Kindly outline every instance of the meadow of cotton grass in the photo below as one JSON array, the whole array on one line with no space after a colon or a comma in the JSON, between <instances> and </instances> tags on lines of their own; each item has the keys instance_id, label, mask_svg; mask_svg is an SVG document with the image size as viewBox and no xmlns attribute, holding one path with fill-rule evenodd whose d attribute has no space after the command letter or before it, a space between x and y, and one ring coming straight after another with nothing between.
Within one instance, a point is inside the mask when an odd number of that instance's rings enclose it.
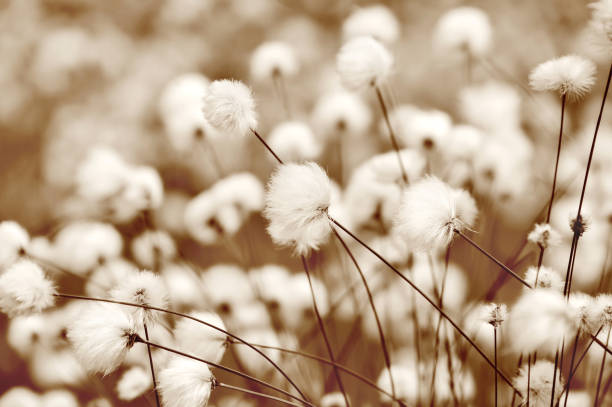
<instances>
[{"instance_id":1,"label":"meadow of cotton grass","mask_svg":"<svg viewBox=\"0 0 612 407\"><path fill-rule=\"evenodd\" d=\"M470 2L391 1L161 0L134 3L63 0L11 0L0 2L1 164L0 189L0 407L215 406L612 406L612 301L609 254L612 242L612 123L606 101L612 74L612 1Z\"/></svg>"}]
</instances>

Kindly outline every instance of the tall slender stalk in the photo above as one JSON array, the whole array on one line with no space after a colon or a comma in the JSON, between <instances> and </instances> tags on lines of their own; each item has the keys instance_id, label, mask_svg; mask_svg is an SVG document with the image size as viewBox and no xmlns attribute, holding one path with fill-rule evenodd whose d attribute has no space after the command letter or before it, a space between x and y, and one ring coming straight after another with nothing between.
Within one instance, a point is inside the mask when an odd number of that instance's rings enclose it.
<instances>
[{"instance_id":1,"label":"tall slender stalk","mask_svg":"<svg viewBox=\"0 0 612 407\"><path fill-rule=\"evenodd\" d=\"M207 326L224 334L244 344L259 354L265 359L284 377L303 399L307 399L307 398L300 389L281 367L266 354L238 336L214 325L190 315L175 311L143 304L139 304L116 300L102 298L98 298L61 293L54 294L54 296L61 298L73 299L111 303L157 311L189 319Z\"/></svg>"},{"instance_id":2,"label":"tall slender stalk","mask_svg":"<svg viewBox=\"0 0 612 407\"><path fill-rule=\"evenodd\" d=\"M289 401L273 396L258 392L243 388L216 381L215 379L214 387L224 388L235 391L265 399L276 401L283 404L293 406L301 406L303 405L298 403Z\"/></svg>"},{"instance_id":3,"label":"tall slender stalk","mask_svg":"<svg viewBox=\"0 0 612 407\"><path fill-rule=\"evenodd\" d=\"M150 367L152 379L152 381L157 407L160 407L160 401L157 386L157 382L156 380L154 367L151 350L151 346L147 344L147 350ZM148 330L146 323L143 323L144 331L146 340L149 341L149 337Z\"/></svg>"},{"instance_id":4,"label":"tall slender stalk","mask_svg":"<svg viewBox=\"0 0 612 407\"><path fill-rule=\"evenodd\" d=\"M253 382L270 389L278 392L290 398L298 401L310 407L315 407L313 404L294 395L282 389L242 372L230 368L183 352L166 346L148 341L135 334L134 341L137 343L141 343L172 353L194 360L204 363L209 366L219 369Z\"/></svg>"},{"instance_id":5,"label":"tall slender stalk","mask_svg":"<svg viewBox=\"0 0 612 407\"><path fill-rule=\"evenodd\" d=\"M253 343L252 345L258 348L276 350L285 353L291 354L313 360L325 364L336 367L342 371L350 375L379 392L388 396L401 405L405 407L405 403L399 399L394 397L391 393L379 387L376 383L352 369L336 361L332 361L323 357L305 352L301 351L288 349L280 347L269 345L257 344ZM242 344L238 342L230 342L233 344Z\"/></svg>"},{"instance_id":6,"label":"tall slender stalk","mask_svg":"<svg viewBox=\"0 0 612 407\"><path fill-rule=\"evenodd\" d=\"M492 368L496 369L493 363L485 354L482 350L462 328L458 326L456 322L444 311L424 292L402 273L381 255L353 233L333 218L328 215L329 220L350 236L362 246L376 257L392 271L408 284L422 297L442 315L465 340L471 345ZM500 377L516 392L520 395L522 394L503 373L498 370Z\"/></svg>"},{"instance_id":7,"label":"tall slender stalk","mask_svg":"<svg viewBox=\"0 0 612 407\"><path fill-rule=\"evenodd\" d=\"M607 354L608 353L604 351L602 357L602 359L598 377L597 386L595 396L594 406L597 406L599 401L599 397L602 379L605 366L605 362ZM607 348L609 344L611 330L612 330L610 326L608 326L608 331L606 336L606 340L605 347Z\"/></svg>"},{"instance_id":8,"label":"tall slender stalk","mask_svg":"<svg viewBox=\"0 0 612 407\"><path fill-rule=\"evenodd\" d=\"M572 354L570 362L570 366L569 371L571 372L574 368L574 362L577 350L580 335L581 331L581 327L577 331L574 342L573 347ZM572 377L568 376L567 384L567 388L570 388ZM567 405L569 395L568 392L565 398L564 407L568 406Z\"/></svg>"},{"instance_id":9,"label":"tall slender stalk","mask_svg":"<svg viewBox=\"0 0 612 407\"><path fill-rule=\"evenodd\" d=\"M612 65L611 63L609 70L602 100L591 145L583 183L575 223L580 224L580 225L574 227L574 236L570 250L570 257L568 261L568 267L566 273L566 277L564 293L567 297L570 294L574 260L581 232L580 227L582 221L581 212L583 204L589 175L592 163L593 156L599 129L601 124L602 117L612 77Z\"/></svg>"},{"instance_id":10,"label":"tall slender stalk","mask_svg":"<svg viewBox=\"0 0 612 407\"><path fill-rule=\"evenodd\" d=\"M331 227L335 236L340 242L353 263L360 277L368 296L368 300L376 321L378 333L386 367L389 373L391 385L391 391L394 397L396 396L396 391L391 369L391 359L383 329L380 320L369 285L355 257L343 239L338 233L335 227Z\"/></svg>"},{"instance_id":11,"label":"tall slender stalk","mask_svg":"<svg viewBox=\"0 0 612 407\"><path fill-rule=\"evenodd\" d=\"M495 400L495 407L499 406L498 405L498 379L497 368L498 364L497 359L497 325L494 325L494 355L495 373L494 378Z\"/></svg>"},{"instance_id":12,"label":"tall slender stalk","mask_svg":"<svg viewBox=\"0 0 612 407\"><path fill-rule=\"evenodd\" d=\"M311 277L309 269L306 258L302 254L301 258L304 271L307 277L311 294L312 301L313 307L315 314L319 327L321 334L325 343L328 355L331 361L335 361L335 360L332 348L328 338L327 333L320 314L317 304ZM351 405L347 395L337 367L333 365L333 370L340 390L342 394L345 401L346 406L349 407Z\"/></svg>"},{"instance_id":13,"label":"tall slender stalk","mask_svg":"<svg viewBox=\"0 0 612 407\"><path fill-rule=\"evenodd\" d=\"M284 163L267 143L259 134L255 129L251 129L251 131L265 147L273 156L277 161L280 165L284 164Z\"/></svg>"},{"instance_id":14,"label":"tall slender stalk","mask_svg":"<svg viewBox=\"0 0 612 407\"><path fill-rule=\"evenodd\" d=\"M284 79L283 75L279 71L274 71L272 77L273 83L276 90L284 108L287 119L291 119L291 111L289 103L289 99L288 97Z\"/></svg>"},{"instance_id":15,"label":"tall slender stalk","mask_svg":"<svg viewBox=\"0 0 612 407\"><path fill-rule=\"evenodd\" d=\"M561 149L563 133L564 121L565 110L566 102L566 94L563 94L561 100L561 117L560 126L554 170L553 180L547 213L546 218L546 224L550 223L551 214L555 195L557 180L558 169L560 158ZM539 271L543 262L543 258L546 247L540 245L540 252L538 260L538 269L537 269L535 286L537 287L537 283L539 275Z\"/></svg>"},{"instance_id":16,"label":"tall slender stalk","mask_svg":"<svg viewBox=\"0 0 612 407\"><path fill-rule=\"evenodd\" d=\"M499 260L489 253L468 237L460 231L454 228L454 232L471 245L499 266L505 271L528 288L532 288L532 286L519 276L513 271Z\"/></svg>"},{"instance_id":17,"label":"tall slender stalk","mask_svg":"<svg viewBox=\"0 0 612 407\"><path fill-rule=\"evenodd\" d=\"M375 92L381 108L386 126L387 126L392 146L396 153L397 158L399 167L401 172L403 181L406 186L409 180L408 179L407 173L402 160L400 151L396 136L390 121L387 107L383 96L380 87L376 85L374 85Z\"/></svg>"}]
</instances>

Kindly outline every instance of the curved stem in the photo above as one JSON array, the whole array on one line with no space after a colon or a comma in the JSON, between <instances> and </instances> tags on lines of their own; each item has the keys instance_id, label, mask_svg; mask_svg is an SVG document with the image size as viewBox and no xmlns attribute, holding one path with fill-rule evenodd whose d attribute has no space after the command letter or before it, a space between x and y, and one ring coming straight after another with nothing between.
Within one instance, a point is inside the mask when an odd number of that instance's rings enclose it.
<instances>
[{"instance_id":1,"label":"curved stem","mask_svg":"<svg viewBox=\"0 0 612 407\"><path fill-rule=\"evenodd\" d=\"M513 271L499 260L485 250L481 247L475 242L460 231L454 228L454 232L479 251L509 274L528 288L532 288L532 286L519 276Z\"/></svg>"},{"instance_id":2,"label":"curved stem","mask_svg":"<svg viewBox=\"0 0 612 407\"><path fill-rule=\"evenodd\" d=\"M605 362L607 354L606 352L603 352L601 364L599 372L596 391L595 396L594 406L597 406L599 401L599 397L602 380L603 376L603 372L605 367ZM605 345L607 349L609 343L611 330L609 326L608 329Z\"/></svg>"},{"instance_id":3,"label":"curved stem","mask_svg":"<svg viewBox=\"0 0 612 407\"><path fill-rule=\"evenodd\" d=\"M277 155L267 143L259 134L255 129L251 129L251 131L259 140L273 156L277 161L281 165L285 163L277 156Z\"/></svg>"},{"instance_id":4,"label":"curved stem","mask_svg":"<svg viewBox=\"0 0 612 407\"><path fill-rule=\"evenodd\" d=\"M409 180L402 160L400 151L396 136L391 124L389 117L388 110L383 97L382 93L380 89L377 85L374 85L375 92L381 108L383 114L384 120L388 129L391 143L394 150L395 150L399 166L404 184L407 185Z\"/></svg>"},{"instance_id":5,"label":"curved stem","mask_svg":"<svg viewBox=\"0 0 612 407\"><path fill-rule=\"evenodd\" d=\"M330 216L328 215L329 220L350 236L387 266L392 271L408 284L422 297L442 315L465 340L471 345L492 368L496 369L493 363L485 354L482 350L462 328L458 326L456 322L444 311L424 292L402 273L381 255L349 230ZM521 393L506 376L504 373L498 370L500 377L516 392L521 396Z\"/></svg>"},{"instance_id":6,"label":"curved stem","mask_svg":"<svg viewBox=\"0 0 612 407\"><path fill-rule=\"evenodd\" d=\"M279 402L283 404L292 406L296 406L298 407L303 405L273 396L258 392L243 388L216 381L214 385L216 389L216 387L225 388L231 390L240 392L246 394Z\"/></svg>"},{"instance_id":7,"label":"curved stem","mask_svg":"<svg viewBox=\"0 0 612 407\"><path fill-rule=\"evenodd\" d=\"M336 237L340 242L352 261L360 276L368 296L369 303L374 315L377 327L380 342L386 366L389 373L392 393L395 399L396 393L395 385L391 370L391 363L390 354L387 347L386 340L378 313L375 306L373 296L364 274L363 273L355 257L343 239L338 233L335 227L331 228Z\"/></svg>"},{"instance_id":8,"label":"curved stem","mask_svg":"<svg viewBox=\"0 0 612 407\"><path fill-rule=\"evenodd\" d=\"M276 391L292 399L299 401L305 405L315 407L312 403L295 396L288 392L275 386L256 378L244 373L219 364L200 358L166 346L148 341L135 334L135 342L141 343L172 353L198 361L206 364L209 366L222 370L245 379L259 384L263 386Z\"/></svg>"},{"instance_id":9,"label":"curved stem","mask_svg":"<svg viewBox=\"0 0 612 407\"><path fill-rule=\"evenodd\" d=\"M379 392L384 394L391 398L402 406L406 406L404 402L399 399L394 397L391 393L379 387L376 383L359 373L346 366L334 361L315 355L306 352L288 349L280 347L260 344L252 344L253 346L264 349L276 350L282 352L302 357L335 367L371 387ZM229 342L235 344L241 344L237 342Z\"/></svg>"},{"instance_id":10,"label":"curved stem","mask_svg":"<svg viewBox=\"0 0 612 407\"><path fill-rule=\"evenodd\" d=\"M308 399L299 388L280 366L271 359L270 357L260 350L254 347L239 337L225 330L207 322L192 316L179 312L151 306L109 299L89 297L85 296L57 293L55 297L83 300L103 302L135 307L152 310L186 318L205 325L226 335L246 345L259 354L271 364L291 385L303 399Z\"/></svg>"},{"instance_id":11,"label":"curved stem","mask_svg":"<svg viewBox=\"0 0 612 407\"><path fill-rule=\"evenodd\" d=\"M157 382L156 380L154 367L151 350L151 346L147 344L147 350L150 367L151 371L152 381L157 407L160 407L160 402L159 395L157 387ZM149 337L148 330L146 323L143 323L145 335L146 340L149 341Z\"/></svg>"},{"instance_id":12,"label":"curved stem","mask_svg":"<svg viewBox=\"0 0 612 407\"><path fill-rule=\"evenodd\" d=\"M307 277L311 294L312 301L313 307L319 326L321 334L325 343L328 354L330 360L335 361L333 351L327 335L327 333L320 314L317 304L311 277L306 258L302 254L301 258L303 267ZM338 371L338 368L334 365L333 370L340 390L344 398L347 407L350 407L350 403L343 384Z\"/></svg>"}]
</instances>

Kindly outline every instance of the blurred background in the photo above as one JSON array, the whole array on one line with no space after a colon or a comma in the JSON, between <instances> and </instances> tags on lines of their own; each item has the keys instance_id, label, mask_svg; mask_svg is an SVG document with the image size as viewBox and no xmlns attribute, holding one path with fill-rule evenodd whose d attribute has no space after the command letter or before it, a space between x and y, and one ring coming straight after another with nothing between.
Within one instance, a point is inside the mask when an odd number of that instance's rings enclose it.
<instances>
[{"instance_id":1,"label":"blurred background","mask_svg":"<svg viewBox=\"0 0 612 407\"><path fill-rule=\"evenodd\" d=\"M558 127L559 99L553 94L534 94L528 87L528 74L535 65L555 56L578 52L600 63L594 96L570 107L566 124L566 144L585 147L580 134L592 131L607 63L590 50L584 31L590 15L587 1L566 0L458 1L241 0L151 0L147 1L43 0L0 0L0 220L16 220L32 235L53 239L62 226L79 219L109 219L96 208L76 198L75 175L93 147L109 147L130 165L155 167L163 184L163 199L157 207L138 216L112 222L125 240L122 256L133 262L129 241L151 225L168 232L175 240L180 258L194 267L204 269L218 263L239 263L246 269L274 263L299 273L301 266L288 249L275 248L265 230L266 222L258 212L248 219L229 245L222 241L200 245L185 228L182 214L189 200L228 174L249 171L264 184L275 164L255 139L214 138L214 158L206 147L180 144L169 130L160 101L170 81L187 73L200 73L210 80L236 78L252 87L259 117L259 133L267 138L273 128L288 117L275 83L252 78L251 58L256 47L268 41L281 41L293 48L299 68L294 77L284 79L282 89L293 119L312 125L317 134L317 109L321 96L340 87L335 67L335 56L343 42L343 22L358 9L380 3L392 11L399 23L399 39L387 45L396 60L387 91L391 105L407 104L446 112L454 123L478 122L479 109L465 112L461 91L468 85L504 84L517 99L521 138L508 144L508 150L528 148L530 158L514 169L528 171L528 180L515 188L513 184L525 178L512 172L499 182L510 187L507 201L482 189L475 192L481 211L477 240L501 259L514 255L547 199ZM487 13L493 30L491 49L467 71L464 59L437 50L432 44L437 20L448 10L461 6L475 6ZM318 161L342 189L347 187L352 171L374 155L391 149L374 95L360 95L372 116L361 138L343 143L340 156L328 139ZM465 298L482 300L498 276L498 269L460 242L453 249L453 261L467 274ZM10 348L2 335L0 342L0 393L17 384L44 391L45 384L33 379L27 363ZM376 337L360 340L345 362L375 379L382 366ZM113 376L76 390L83 405L97 395L107 396L115 405L143 406L152 403L150 397L120 403L111 389L117 377ZM339 267L338 248L331 244L311 259L332 298L343 276L323 276L322 268ZM569 179L579 173L588 150L580 148L571 164L561 164ZM353 325L345 320L334 324L335 344L339 347ZM497 301L511 301L521 288L509 282L497 295ZM486 397L476 397L473 405L489 405L490 375L481 379L475 368L476 383L487 383ZM357 393L357 405L378 405L376 394ZM82 283L61 277L63 291L82 289ZM593 267L607 269L607 247L604 241L600 251L606 253L606 259ZM611 132L606 128L602 133L604 152ZM245 258L237 257L235 247L247 248ZM1 316L0 332L6 332L8 318ZM527 253L521 271L536 255ZM598 283L586 281L583 289L590 290ZM308 331L313 320L295 330ZM348 386L356 392L360 384L353 383ZM566 224L565 214L561 214L559 224ZM491 114L483 106L482 115Z\"/></svg>"}]
</instances>

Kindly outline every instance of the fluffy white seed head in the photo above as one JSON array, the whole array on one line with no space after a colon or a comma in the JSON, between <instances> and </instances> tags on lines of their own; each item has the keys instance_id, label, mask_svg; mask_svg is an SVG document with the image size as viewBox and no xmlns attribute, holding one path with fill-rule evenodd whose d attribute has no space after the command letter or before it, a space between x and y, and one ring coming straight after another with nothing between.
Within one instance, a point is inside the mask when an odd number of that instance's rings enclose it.
<instances>
[{"instance_id":1,"label":"fluffy white seed head","mask_svg":"<svg viewBox=\"0 0 612 407\"><path fill-rule=\"evenodd\" d=\"M212 390L212 383L214 378L210 370L206 364L195 360L183 357L173 357L166 368L160 371L159 376L159 382L158 386L164 407L205 407L208 403Z\"/></svg>"},{"instance_id":2,"label":"fluffy white seed head","mask_svg":"<svg viewBox=\"0 0 612 407\"><path fill-rule=\"evenodd\" d=\"M387 368L383 369L378 378L377 383L378 386L390 393L392 392L391 381L392 379L397 396L399 399L411 404L415 404L419 399L419 382L420 384L418 369L416 365L405 366L403 365L396 364L391 366L390 371ZM381 393L380 398L381 402L390 403L392 400L386 395Z\"/></svg>"},{"instance_id":3,"label":"fluffy white seed head","mask_svg":"<svg viewBox=\"0 0 612 407\"><path fill-rule=\"evenodd\" d=\"M120 400L129 401L136 399L145 393L148 389L152 387L152 382L151 375L139 366L134 366L124 372L118 381L117 380L116 389L117 395Z\"/></svg>"},{"instance_id":4,"label":"fluffy white seed head","mask_svg":"<svg viewBox=\"0 0 612 407\"><path fill-rule=\"evenodd\" d=\"M248 276L243 269L235 265L221 264L217 264L207 269L201 276L202 284L206 299L211 307L215 309L225 318L227 314L231 314L240 306L254 300L255 296L253 288L248 279Z\"/></svg>"},{"instance_id":5,"label":"fluffy white seed head","mask_svg":"<svg viewBox=\"0 0 612 407\"><path fill-rule=\"evenodd\" d=\"M352 13L343 23L342 28L342 37L345 42L351 39L364 36L370 36L384 43L389 44L396 42L400 34L400 26L396 17L390 9L383 5L379 4L366 7L359 8Z\"/></svg>"},{"instance_id":6,"label":"fluffy white seed head","mask_svg":"<svg viewBox=\"0 0 612 407\"><path fill-rule=\"evenodd\" d=\"M153 231L149 230L144 232L132 240L131 247L132 254L137 262L142 266L151 269L158 267L163 263L171 260L176 254L177 249L173 239L167 232L160 230Z\"/></svg>"},{"instance_id":7,"label":"fluffy white seed head","mask_svg":"<svg viewBox=\"0 0 612 407\"><path fill-rule=\"evenodd\" d=\"M354 137L360 136L366 133L372 122L372 112L360 97L354 93L341 90L337 90L322 95L316 103L313 110L312 117L313 124L317 135L324 139L332 139L344 134Z\"/></svg>"},{"instance_id":8,"label":"fluffy white seed head","mask_svg":"<svg viewBox=\"0 0 612 407\"><path fill-rule=\"evenodd\" d=\"M336 57L336 67L343 85L350 90L359 90L368 86L375 86L381 84L389 75L393 66L393 57L387 49L379 42L371 37L363 36L350 40L342 46Z\"/></svg>"},{"instance_id":9,"label":"fluffy white seed head","mask_svg":"<svg viewBox=\"0 0 612 407\"><path fill-rule=\"evenodd\" d=\"M515 88L505 83L490 81L482 84L472 85L464 88L460 91L459 98L460 105L459 108L464 119L468 123L489 131L496 131L506 129L513 129L519 127L521 122L521 96Z\"/></svg>"},{"instance_id":10,"label":"fluffy white seed head","mask_svg":"<svg viewBox=\"0 0 612 407\"><path fill-rule=\"evenodd\" d=\"M53 305L55 299L54 295L56 292L53 282L46 278L44 271L35 263L26 259L18 261L8 268L6 272L0 276L0 310L10 316L31 312L38 312Z\"/></svg>"},{"instance_id":11,"label":"fluffy white seed head","mask_svg":"<svg viewBox=\"0 0 612 407\"><path fill-rule=\"evenodd\" d=\"M206 120L216 129L222 132L244 136L251 129L256 129L257 125L257 118L255 110L255 104L251 90L241 82L233 80L218 80L211 83L205 96L203 110Z\"/></svg>"},{"instance_id":12,"label":"fluffy white seed head","mask_svg":"<svg viewBox=\"0 0 612 407\"><path fill-rule=\"evenodd\" d=\"M272 80L276 76L281 76L287 78L294 76L298 72L299 66L296 56L292 48L288 44L278 41L270 41L259 45L252 54L250 64L250 73L253 80L261 82Z\"/></svg>"},{"instance_id":13,"label":"fluffy white seed head","mask_svg":"<svg viewBox=\"0 0 612 407\"><path fill-rule=\"evenodd\" d=\"M85 308L69 328L68 337L78 358L82 361L84 368L93 373L101 373L106 375L114 371L123 361L133 344L136 327L131 316L125 312L119 305L102 303L94 303Z\"/></svg>"},{"instance_id":14,"label":"fluffy white seed head","mask_svg":"<svg viewBox=\"0 0 612 407\"><path fill-rule=\"evenodd\" d=\"M77 168L75 179L76 188L79 195L84 198L93 201L97 201L108 199L119 192L125 182L129 166L125 161L121 155L111 148L100 146L95 146L88 151L86 157Z\"/></svg>"},{"instance_id":15,"label":"fluffy white seed head","mask_svg":"<svg viewBox=\"0 0 612 407\"><path fill-rule=\"evenodd\" d=\"M438 110L424 110L408 105L403 105L393 111L390 119L398 123L398 136L404 144L408 147L419 149L425 152L437 151L444 148L452 127L452 121L450 116L445 112ZM381 129L383 124L381 121Z\"/></svg>"},{"instance_id":16,"label":"fluffy white seed head","mask_svg":"<svg viewBox=\"0 0 612 407\"><path fill-rule=\"evenodd\" d=\"M206 325L190 319L183 318L178 321L174 330L174 334L178 348L182 351L216 363L221 361L227 347L227 335ZM188 315L206 322L219 328L226 330L223 320L217 314L209 312L193 312Z\"/></svg>"},{"instance_id":17,"label":"fluffy white seed head","mask_svg":"<svg viewBox=\"0 0 612 407\"><path fill-rule=\"evenodd\" d=\"M453 237L455 230L464 231L473 227L477 214L476 203L467 191L450 187L438 178L431 176L412 184L403 192L401 205L395 220L395 231L406 240L409 246L415 250L425 251L445 247L449 244Z\"/></svg>"},{"instance_id":18,"label":"fluffy white seed head","mask_svg":"<svg viewBox=\"0 0 612 407\"><path fill-rule=\"evenodd\" d=\"M547 289L532 289L521 296L511 309L510 316L506 325L509 342L515 351L525 354L536 351L540 354L547 355L554 354L563 339L575 334L571 307L569 306L562 293ZM524 335L524 332L529 332L529 335Z\"/></svg>"},{"instance_id":19,"label":"fluffy white seed head","mask_svg":"<svg viewBox=\"0 0 612 407\"><path fill-rule=\"evenodd\" d=\"M530 86L535 90L542 91L557 91L560 95L564 95L571 99L577 99L587 94L591 89L595 81L596 68L594 63L586 58L575 55L569 55L550 60L539 65L530 72L529 79Z\"/></svg>"},{"instance_id":20,"label":"fluffy white seed head","mask_svg":"<svg viewBox=\"0 0 612 407\"><path fill-rule=\"evenodd\" d=\"M168 82L163 88L159 98L158 107L158 111L163 122L165 123L172 120L172 117L182 110L190 108L194 104L201 104L204 95L210 83L209 79L200 73L192 72L179 75Z\"/></svg>"},{"instance_id":21,"label":"fluffy white seed head","mask_svg":"<svg viewBox=\"0 0 612 407\"><path fill-rule=\"evenodd\" d=\"M507 318L507 306L504 304L498 304L492 303L487 305L487 318L486 322L494 327L499 327Z\"/></svg>"},{"instance_id":22,"label":"fluffy white seed head","mask_svg":"<svg viewBox=\"0 0 612 407\"><path fill-rule=\"evenodd\" d=\"M598 318L597 327L602 326L606 329L610 329L612 326L612 294L599 294L595 299L594 305Z\"/></svg>"},{"instance_id":23,"label":"fluffy white seed head","mask_svg":"<svg viewBox=\"0 0 612 407\"><path fill-rule=\"evenodd\" d=\"M39 395L30 389L25 387L16 386L9 389L0 396L0 407L42 407Z\"/></svg>"},{"instance_id":24,"label":"fluffy white seed head","mask_svg":"<svg viewBox=\"0 0 612 407\"><path fill-rule=\"evenodd\" d=\"M552 289L561 292L564 286L564 282L558 272L550 268L541 266L538 271L538 266L530 266L526 272L525 281L535 288L541 288ZM537 278L537 284L535 283Z\"/></svg>"},{"instance_id":25,"label":"fluffy white seed head","mask_svg":"<svg viewBox=\"0 0 612 407\"><path fill-rule=\"evenodd\" d=\"M254 352L246 346L237 346L234 349L241 363L244 365L247 372L258 373L263 374L270 371L272 368L270 363L260 355ZM283 347L276 332L270 328L252 328L241 333L241 338L247 342L265 345L275 347ZM270 359L277 363L281 360L281 351L274 349L261 349Z\"/></svg>"},{"instance_id":26,"label":"fluffy white seed head","mask_svg":"<svg viewBox=\"0 0 612 407\"><path fill-rule=\"evenodd\" d=\"M331 204L331 182L324 170L314 162L308 162L303 164L288 164L279 166L270 178L265 199L264 216L269 220L268 232L276 244L287 246L293 246L297 254L306 254L312 249L316 250L327 240L331 230L327 216L327 212Z\"/></svg>"},{"instance_id":27,"label":"fluffy white seed head","mask_svg":"<svg viewBox=\"0 0 612 407\"><path fill-rule=\"evenodd\" d=\"M181 310L198 309L204 305L203 290L197 273L186 264L178 264L172 263L165 266L162 270L162 276L165 282L168 293L169 302L173 309Z\"/></svg>"},{"instance_id":28,"label":"fluffy white seed head","mask_svg":"<svg viewBox=\"0 0 612 407\"><path fill-rule=\"evenodd\" d=\"M131 273L116 286L111 292L111 297L116 300L161 308L167 308L167 292L163 280L157 275L149 271L142 271L135 273ZM152 325L160 321L161 316L161 312L138 307L130 307L126 312L130 314L137 325L143 324Z\"/></svg>"},{"instance_id":29,"label":"fluffy white seed head","mask_svg":"<svg viewBox=\"0 0 612 407\"><path fill-rule=\"evenodd\" d=\"M41 403L41 407L79 407L80 405L77 398L74 393L65 389L56 389L45 392L40 399Z\"/></svg>"},{"instance_id":30,"label":"fluffy white seed head","mask_svg":"<svg viewBox=\"0 0 612 407\"><path fill-rule=\"evenodd\" d=\"M492 38L492 30L488 16L480 9L473 7L458 7L449 11L440 17L436 25L434 35L434 46L442 52L455 51L459 50L466 51L475 56L481 56L487 53L491 46Z\"/></svg>"},{"instance_id":31,"label":"fluffy white seed head","mask_svg":"<svg viewBox=\"0 0 612 407\"><path fill-rule=\"evenodd\" d=\"M592 17L589 24L592 32L591 38L595 50L600 52L604 56L609 58L612 54L612 1L608 0L599 0L589 5L592 9Z\"/></svg>"},{"instance_id":32,"label":"fluffy white seed head","mask_svg":"<svg viewBox=\"0 0 612 407\"><path fill-rule=\"evenodd\" d=\"M284 122L276 126L270 133L268 143L272 149L285 161L295 162L310 161L317 159L321 153L322 148L311 129L307 124L295 120L290 122Z\"/></svg>"},{"instance_id":33,"label":"fluffy white seed head","mask_svg":"<svg viewBox=\"0 0 612 407\"><path fill-rule=\"evenodd\" d=\"M22 358L26 359L30 357L34 349L40 342L46 327L46 322L44 317L39 314L33 314L31 315L23 315L14 317L9 320L6 339L9 346Z\"/></svg>"},{"instance_id":34,"label":"fluffy white seed head","mask_svg":"<svg viewBox=\"0 0 612 407\"><path fill-rule=\"evenodd\" d=\"M55 259L59 266L67 269L75 273L84 274L90 271L100 264L101 261L108 261L119 257L123 248L123 241L122 237L119 233L112 225L98 222L78 221L67 225L59 231L54 240L54 245Z\"/></svg>"},{"instance_id":35,"label":"fluffy white seed head","mask_svg":"<svg viewBox=\"0 0 612 407\"><path fill-rule=\"evenodd\" d=\"M525 365L521 367L518 374L513 380L514 386L521 391L525 405L526 404L528 391L527 392L529 382L529 395L530 405L539 406L544 406L549 405L551 400L553 373L558 374L556 383L554 400L557 400L564 388L564 382L558 369L555 373L555 367L553 363L547 360L539 360L529 368ZM528 372L530 376L528 379Z\"/></svg>"},{"instance_id":36,"label":"fluffy white seed head","mask_svg":"<svg viewBox=\"0 0 612 407\"><path fill-rule=\"evenodd\" d=\"M343 394L339 392L335 392L333 393L329 393L323 396L320 402L321 407L345 407L346 403Z\"/></svg>"},{"instance_id":37,"label":"fluffy white seed head","mask_svg":"<svg viewBox=\"0 0 612 407\"><path fill-rule=\"evenodd\" d=\"M539 246L543 248L547 248L550 246L558 246L561 242L561 235L551 226L553 225L542 223L544 224L536 224L533 230L529 233L528 237L528 241Z\"/></svg>"},{"instance_id":38,"label":"fluffy white seed head","mask_svg":"<svg viewBox=\"0 0 612 407\"><path fill-rule=\"evenodd\" d=\"M572 309L572 312L575 319L574 321L576 329L580 329L582 333L589 334L595 334L601 325L600 310L597 303L593 297L583 293L577 292L571 294L569 298L569 304Z\"/></svg>"},{"instance_id":39,"label":"fluffy white seed head","mask_svg":"<svg viewBox=\"0 0 612 407\"><path fill-rule=\"evenodd\" d=\"M12 221L4 221L0 223L0 275L8 265L9 266L18 259L21 251L26 249L30 240L28 232L20 225L16 222Z\"/></svg>"}]
</instances>

